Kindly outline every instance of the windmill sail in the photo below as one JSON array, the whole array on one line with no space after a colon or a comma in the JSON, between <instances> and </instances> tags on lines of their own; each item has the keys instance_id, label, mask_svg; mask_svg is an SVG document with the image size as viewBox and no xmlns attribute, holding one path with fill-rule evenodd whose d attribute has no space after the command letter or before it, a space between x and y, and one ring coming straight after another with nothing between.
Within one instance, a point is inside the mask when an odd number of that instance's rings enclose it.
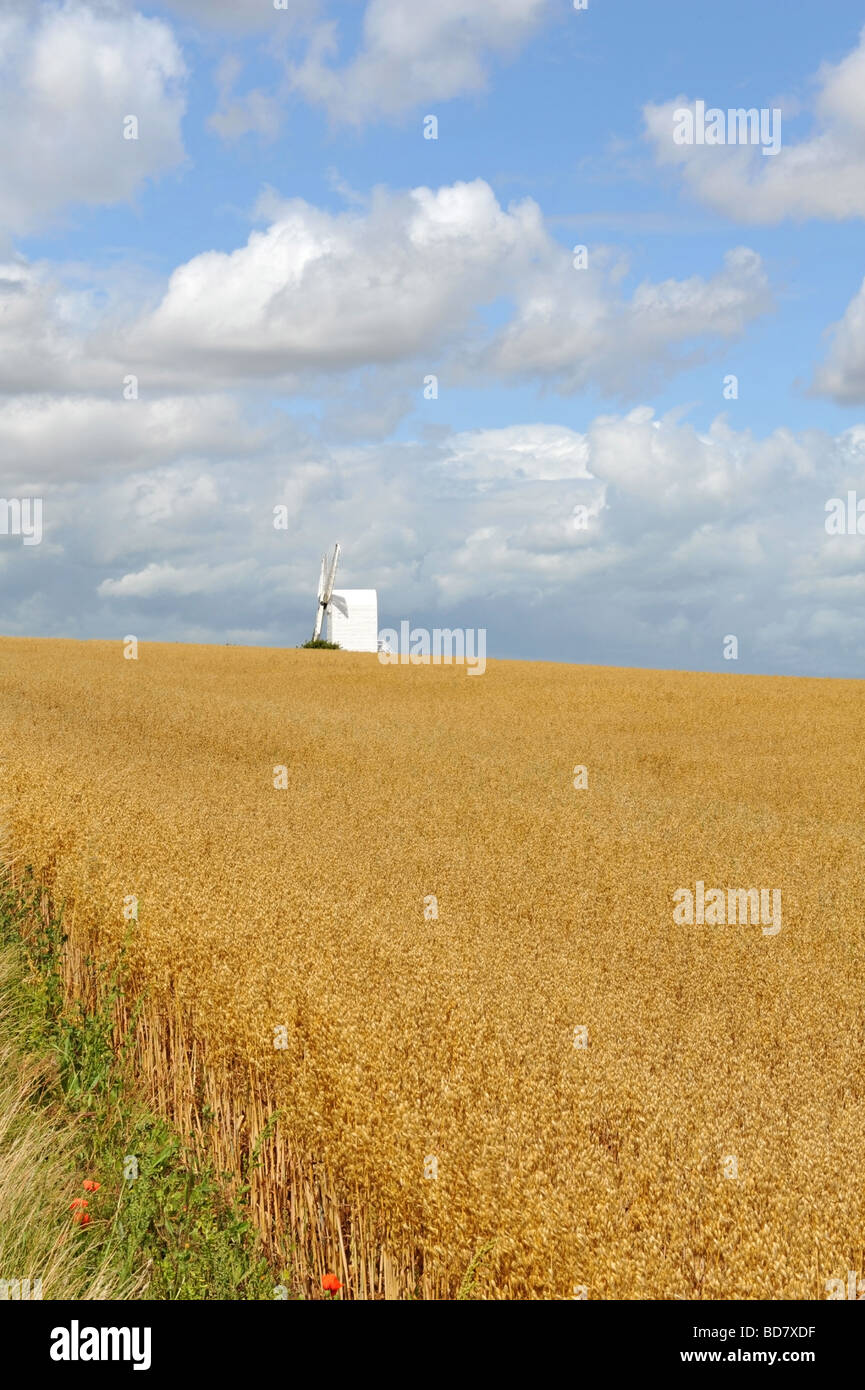
<instances>
[{"instance_id":1,"label":"windmill sail","mask_svg":"<svg viewBox=\"0 0 865 1390\"><path fill-rule=\"evenodd\" d=\"M332 560L328 569L327 555L323 555L318 590L318 603L312 640L317 641L320 637L323 618L330 602L335 580L340 550L338 542L335 546Z\"/></svg>"}]
</instances>

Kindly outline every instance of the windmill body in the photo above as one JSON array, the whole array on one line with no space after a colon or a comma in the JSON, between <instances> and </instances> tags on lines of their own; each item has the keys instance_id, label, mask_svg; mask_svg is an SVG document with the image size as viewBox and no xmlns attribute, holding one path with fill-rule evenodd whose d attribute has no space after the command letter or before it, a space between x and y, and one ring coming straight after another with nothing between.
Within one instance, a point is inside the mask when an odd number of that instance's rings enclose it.
<instances>
[{"instance_id":1,"label":"windmill body","mask_svg":"<svg viewBox=\"0 0 865 1390\"><path fill-rule=\"evenodd\" d=\"M328 640L337 643L342 650L360 652L378 652L378 628L377 591L373 589L347 589L333 592L328 610Z\"/></svg>"}]
</instances>

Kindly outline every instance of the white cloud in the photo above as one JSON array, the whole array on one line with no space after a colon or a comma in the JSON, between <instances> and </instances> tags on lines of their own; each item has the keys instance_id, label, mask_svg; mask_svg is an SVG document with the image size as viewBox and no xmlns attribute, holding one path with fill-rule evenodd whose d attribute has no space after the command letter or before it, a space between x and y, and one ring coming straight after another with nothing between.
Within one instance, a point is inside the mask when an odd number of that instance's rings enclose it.
<instances>
[{"instance_id":1,"label":"white cloud","mask_svg":"<svg viewBox=\"0 0 865 1390\"><path fill-rule=\"evenodd\" d=\"M135 510L142 523L151 524L173 520L182 522L186 525L203 518L211 518L219 504L220 494L214 477L206 471L185 470L178 468L157 470L141 479L136 486Z\"/></svg>"},{"instance_id":2,"label":"white cloud","mask_svg":"<svg viewBox=\"0 0 865 1390\"><path fill-rule=\"evenodd\" d=\"M496 295L503 275L516 270L545 240L539 209L529 200L507 211L501 209L488 185L480 180L434 191L420 187L409 194L375 193L367 213L328 214L297 198L274 208L275 219L265 232L253 231L246 246L230 254L207 251L174 271L163 301L131 338L131 346L166 359L185 360L191 355L214 370L253 375L348 368L416 356L464 328L477 304Z\"/></svg>"},{"instance_id":3,"label":"white cloud","mask_svg":"<svg viewBox=\"0 0 865 1390\"><path fill-rule=\"evenodd\" d=\"M150 563L141 572L129 573L116 580L106 579L98 587L99 597L146 598L165 595L176 597L195 595L212 595L236 589L254 570L254 561L246 560L230 564L177 567L167 563Z\"/></svg>"},{"instance_id":4,"label":"white cloud","mask_svg":"<svg viewBox=\"0 0 865 1390\"><path fill-rule=\"evenodd\" d=\"M449 600L517 596L522 588L552 595L601 574L662 606L677 603L677 596L704 585L707 573L722 573L731 584L764 587L772 574L769 555L801 526L805 553L818 553L828 540L823 531L825 480L818 480L818 467L829 459L838 477L845 454L856 445L853 436L834 442L822 436L805 441L781 430L761 441L731 429L721 417L704 433L671 418L657 420L651 408L641 407L623 416L598 416L583 435L552 425L472 432L457 436L445 447L439 469L465 479L468 464L477 484L475 503L462 495L459 529L468 532L455 551L446 548L438 581ZM580 531L573 523L573 503L586 505L592 524ZM545 461L552 450L558 464L553 469ZM500 458L511 452L510 466Z\"/></svg>"},{"instance_id":5,"label":"white cloud","mask_svg":"<svg viewBox=\"0 0 865 1390\"><path fill-rule=\"evenodd\" d=\"M87 390L121 393L124 372L121 364L104 353L98 345L88 342L89 334L102 319L105 311L90 290L78 291L62 283L56 272L46 266L31 265L19 256L0 264L0 393L11 395L18 393Z\"/></svg>"},{"instance_id":6,"label":"white cloud","mask_svg":"<svg viewBox=\"0 0 865 1390\"><path fill-rule=\"evenodd\" d=\"M761 257L743 246L725 254L723 268L709 278L694 275L682 281L641 282L628 300L618 289L619 267L607 265L605 257L590 257L589 270L574 270L569 256L558 252L550 256L546 265L529 271L523 283L515 288L517 311L486 355L487 362L499 374L548 377L563 391L579 391L594 382L611 395L632 395L635 389L653 388L679 367L690 365L706 356L706 340L727 340L740 336L751 320L772 308L772 297Z\"/></svg>"},{"instance_id":7,"label":"white cloud","mask_svg":"<svg viewBox=\"0 0 865 1390\"><path fill-rule=\"evenodd\" d=\"M499 483L507 479L533 481L549 481L590 477L587 467L588 447L585 437L556 425L533 424L508 426L503 428L469 430L454 436L447 448L447 471L450 476L470 478L478 483L488 482Z\"/></svg>"},{"instance_id":8,"label":"white cloud","mask_svg":"<svg viewBox=\"0 0 865 1390\"><path fill-rule=\"evenodd\" d=\"M208 121L208 126L224 139L230 141L235 140L246 134L253 133L272 139L279 133L282 120L282 105L276 98L257 88L238 96L234 92L242 65L235 55L228 55L220 62L215 78L219 94L219 105Z\"/></svg>"},{"instance_id":9,"label":"white cloud","mask_svg":"<svg viewBox=\"0 0 865 1390\"><path fill-rule=\"evenodd\" d=\"M437 0L429 5L413 0L369 0L364 13L360 49L350 61L338 67L339 33L334 21L317 26L304 61L289 68L292 84L307 100L325 105L333 122L358 123L371 118L397 115L423 104L478 92L486 87L490 60L495 56L513 54L532 34L552 8L546 0Z\"/></svg>"},{"instance_id":10,"label":"white cloud","mask_svg":"<svg viewBox=\"0 0 865 1390\"><path fill-rule=\"evenodd\" d=\"M3 177L0 186L0 224L15 234L30 231L51 221L68 205L114 203L130 199L145 180L177 165L184 157L180 126L185 106L183 86L186 68L170 28L163 21L103 4L69 0L62 6L14 7L0 19L0 143L3 149ZM135 115L139 124L139 139L124 139L124 119Z\"/></svg>"},{"instance_id":11,"label":"white cloud","mask_svg":"<svg viewBox=\"0 0 865 1390\"><path fill-rule=\"evenodd\" d=\"M840 322L834 326L832 343L825 363L816 370L814 381L815 392L831 397L840 404L865 404L865 279L858 292L849 303Z\"/></svg>"},{"instance_id":12,"label":"white cloud","mask_svg":"<svg viewBox=\"0 0 865 1390\"><path fill-rule=\"evenodd\" d=\"M676 145L673 139L675 109L694 106L685 96L660 105L648 104L644 109L645 127L659 165L679 167L685 187L698 199L717 212L743 223L771 224L788 217L798 220L817 218L833 220L865 216L865 28L856 48L837 64L823 64L816 75L817 90L813 105L814 131L809 137L790 144L783 132L780 152L767 158L757 146L721 145ZM714 96L705 105L726 110L739 106L736 99L725 104Z\"/></svg>"},{"instance_id":13,"label":"white cloud","mask_svg":"<svg viewBox=\"0 0 865 1390\"><path fill-rule=\"evenodd\" d=\"M483 179L440 188L395 193L379 188L364 205L334 215L299 199L282 202L268 194L260 209L271 223L232 253L208 251L179 266L162 289L120 269L88 283L86 266L67 272L15 258L0 266L0 394L101 396L118 402L130 375L136 377L142 400L273 382L285 393L318 393L333 437L380 438L396 425L430 371L458 384L518 378L548 382L564 393L594 386L626 400L634 398L739 334L773 303L761 258L745 247L729 252L713 276L641 283L628 295L622 285L627 268L622 258L592 247L588 269L574 269L571 252L549 234L539 207L531 198L503 208ZM496 327L485 323L484 310L496 305Z\"/></svg>"},{"instance_id":14,"label":"white cloud","mask_svg":"<svg viewBox=\"0 0 865 1390\"><path fill-rule=\"evenodd\" d=\"M296 24L314 15L319 8L319 0L287 0L286 7L276 9L272 0L158 0L161 9L198 23L207 28L254 31L269 29L274 36L290 31Z\"/></svg>"},{"instance_id":15,"label":"white cloud","mask_svg":"<svg viewBox=\"0 0 865 1390\"><path fill-rule=\"evenodd\" d=\"M124 355L163 369L232 382L239 378L274 377L334 372L415 360L419 370L436 370L446 348L465 380L481 374L548 378L565 391L581 390L591 382L625 396L705 354L708 341L732 338L772 303L760 257L743 247L727 254L723 268L712 277L639 284L629 300L620 289L625 266L593 252L588 269L574 269L571 253L548 234L539 207L531 198L502 209L489 185L480 179L437 189L417 188L408 193L375 192L368 208L331 215L301 200L264 203L272 224L233 253L206 252L175 270L161 303L127 336ZM515 306L503 329L484 330L479 312L505 293Z\"/></svg>"},{"instance_id":16,"label":"white cloud","mask_svg":"<svg viewBox=\"0 0 865 1390\"><path fill-rule=\"evenodd\" d=\"M25 488L119 476L163 461L193 457L213 459L256 452L265 436L263 428L245 422L238 402L225 395L111 401L87 396L30 396L0 400L0 454L6 486L13 482Z\"/></svg>"},{"instance_id":17,"label":"white cloud","mask_svg":"<svg viewBox=\"0 0 865 1390\"><path fill-rule=\"evenodd\" d=\"M865 423L834 438L815 430L801 437L781 429L759 439L719 418L705 431L642 407L623 415L599 416L582 432L543 422L457 433L437 442L328 448L277 424L240 470L227 454L186 461L167 439L159 461L146 460L120 480L82 473L82 482L49 489L45 497L45 541L36 559L22 548L3 547L6 628L94 635L115 629L161 639L222 641L238 632L267 645L300 642L311 622L320 552L337 536L343 545L343 583L379 588L382 625L407 617L422 625L486 626L491 650L580 661L722 669L721 640L731 631L740 637L741 668L855 675L861 666L864 537L826 535L825 502L855 486L865 495ZM289 508L289 529L274 530L273 507L282 502ZM575 522L576 507L585 508L586 526Z\"/></svg>"}]
</instances>

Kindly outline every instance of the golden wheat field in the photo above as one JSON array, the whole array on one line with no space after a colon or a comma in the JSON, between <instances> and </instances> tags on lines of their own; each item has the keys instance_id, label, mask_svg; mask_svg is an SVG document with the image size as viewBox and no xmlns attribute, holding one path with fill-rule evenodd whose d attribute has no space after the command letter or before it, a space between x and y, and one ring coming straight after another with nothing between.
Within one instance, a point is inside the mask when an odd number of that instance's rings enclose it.
<instances>
[{"instance_id":1,"label":"golden wheat field","mask_svg":"<svg viewBox=\"0 0 865 1390\"><path fill-rule=\"evenodd\" d=\"M117 643L3 639L0 643L0 726L4 803L17 867L29 864L65 905L71 950L93 948L107 959L126 934L136 981L148 988L137 1058L162 1106L209 1132L229 1167L257 1144L262 1164L251 1173L257 1219L274 1247L290 1251L303 1278L336 1268L350 1296L538 1298L669 1299L826 1298L826 1280L862 1270L865 1220L865 896L863 683L493 662L476 678L460 667L381 666L374 656L324 652L143 644L135 661ZM782 890L783 928L770 936L757 925L677 925L673 893L697 883ZM123 918L131 894L138 899L138 922ZM574 787L576 765L586 766L588 787Z\"/></svg>"}]
</instances>

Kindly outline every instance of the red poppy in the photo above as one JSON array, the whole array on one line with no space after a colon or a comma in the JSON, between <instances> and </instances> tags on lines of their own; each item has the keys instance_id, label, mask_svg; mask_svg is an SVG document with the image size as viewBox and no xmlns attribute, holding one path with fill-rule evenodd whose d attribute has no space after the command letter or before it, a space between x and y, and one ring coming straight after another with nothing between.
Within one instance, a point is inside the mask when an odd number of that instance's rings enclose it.
<instances>
[{"instance_id":1,"label":"red poppy","mask_svg":"<svg viewBox=\"0 0 865 1390\"><path fill-rule=\"evenodd\" d=\"M322 1277L322 1288L326 1291L334 1295L341 1289L342 1285L335 1274L329 1273Z\"/></svg>"},{"instance_id":2,"label":"red poppy","mask_svg":"<svg viewBox=\"0 0 865 1390\"><path fill-rule=\"evenodd\" d=\"M92 1192L98 1191L101 1185L95 1181L87 1179L82 1183L85 1190Z\"/></svg>"},{"instance_id":3,"label":"red poppy","mask_svg":"<svg viewBox=\"0 0 865 1390\"><path fill-rule=\"evenodd\" d=\"M86 1210L88 1204L86 1199L76 1198L70 1205L70 1210L73 1215L73 1220L78 1224L83 1226L89 1223L91 1219L90 1215Z\"/></svg>"}]
</instances>

